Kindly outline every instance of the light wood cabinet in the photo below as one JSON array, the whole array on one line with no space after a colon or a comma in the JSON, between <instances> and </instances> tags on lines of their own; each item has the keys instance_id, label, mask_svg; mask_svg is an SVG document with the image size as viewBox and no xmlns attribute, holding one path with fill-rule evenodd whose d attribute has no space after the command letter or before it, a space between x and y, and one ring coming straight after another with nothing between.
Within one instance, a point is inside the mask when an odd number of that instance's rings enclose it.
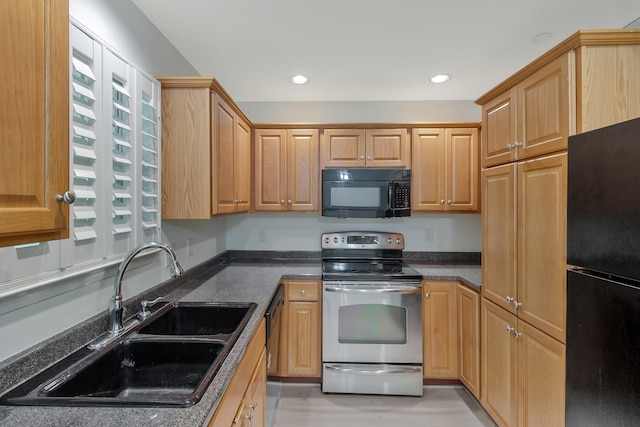
<instances>
[{"instance_id":1,"label":"light wood cabinet","mask_svg":"<svg viewBox=\"0 0 640 427\"><path fill-rule=\"evenodd\" d=\"M286 309L284 313L280 352L280 366L282 370L281 375L287 377L300 377L319 378L321 374L321 313L320 280L297 280L289 279L281 281L285 286L285 301Z\"/></svg>"},{"instance_id":2,"label":"light wood cabinet","mask_svg":"<svg viewBox=\"0 0 640 427\"><path fill-rule=\"evenodd\" d=\"M483 170L484 197L483 226L483 296L560 341L565 342L566 232L566 191L567 157L566 153Z\"/></svg>"},{"instance_id":3,"label":"light wood cabinet","mask_svg":"<svg viewBox=\"0 0 640 427\"><path fill-rule=\"evenodd\" d=\"M162 85L162 189L162 219L208 219L214 215L246 211L251 208L251 141L250 122L233 103L216 80L209 77L158 78Z\"/></svg>"},{"instance_id":4,"label":"light wood cabinet","mask_svg":"<svg viewBox=\"0 0 640 427\"><path fill-rule=\"evenodd\" d=\"M266 403L266 364L265 360L266 354L265 342L266 338L265 320L262 319L248 345L245 353L227 387L208 425L212 427L227 426L262 427L266 425L265 415Z\"/></svg>"},{"instance_id":5,"label":"light wood cabinet","mask_svg":"<svg viewBox=\"0 0 640 427\"><path fill-rule=\"evenodd\" d=\"M213 214L244 212L248 211L251 207L251 129L248 123L240 117L222 97L216 93L214 99L213 154L212 162L216 172L213 186L214 190L213 203L218 205L212 210Z\"/></svg>"},{"instance_id":6,"label":"light wood cabinet","mask_svg":"<svg viewBox=\"0 0 640 427\"><path fill-rule=\"evenodd\" d=\"M479 205L479 155L478 128L417 128L412 130L412 211L417 212L442 211L462 211L473 212L478 210Z\"/></svg>"},{"instance_id":7,"label":"light wood cabinet","mask_svg":"<svg viewBox=\"0 0 640 427\"><path fill-rule=\"evenodd\" d=\"M475 397L480 399L480 298L479 293L464 285L458 284L457 291L458 352L458 375L460 380Z\"/></svg>"},{"instance_id":8,"label":"light wood cabinet","mask_svg":"<svg viewBox=\"0 0 640 427\"><path fill-rule=\"evenodd\" d=\"M2 122L0 129L0 229L0 246L5 246L67 238L69 234L69 206L56 200L56 196L69 190L69 17L68 2L60 0L3 1L0 5L0 58L2 65L2 78L0 82L0 115Z\"/></svg>"},{"instance_id":9,"label":"light wood cabinet","mask_svg":"<svg viewBox=\"0 0 640 427\"><path fill-rule=\"evenodd\" d=\"M457 282L423 281L423 369L425 378L458 378L457 310L456 291Z\"/></svg>"},{"instance_id":10,"label":"light wood cabinet","mask_svg":"<svg viewBox=\"0 0 640 427\"><path fill-rule=\"evenodd\" d=\"M482 165L486 167L519 159L524 159L561 150L566 149L570 130L574 129L569 116L574 92L573 87L573 77L568 70L573 69L574 57L573 53L566 53L538 70L515 87L483 105L483 119L484 145Z\"/></svg>"},{"instance_id":11,"label":"light wood cabinet","mask_svg":"<svg viewBox=\"0 0 640 427\"><path fill-rule=\"evenodd\" d=\"M410 139L406 128L400 129L325 129L322 134L320 146L322 168L346 167L357 168L363 167L408 169L411 164L410 158L411 154Z\"/></svg>"},{"instance_id":12,"label":"light wood cabinet","mask_svg":"<svg viewBox=\"0 0 640 427\"><path fill-rule=\"evenodd\" d=\"M291 129L287 130L265 129L258 129L254 131L255 145L255 186L256 190L255 205L255 211L315 211L319 209L319 131L315 129Z\"/></svg>"},{"instance_id":13,"label":"light wood cabinet","mask_svg":"<svg viewBox=\"0 0 640 427\"><path fill-rule=\"evenodd\" d=\"M487 300L482 300L482 382L481 403L499 426L564 426L565 360L565 345L559 342Z\"/></svg>"}]
</instances>

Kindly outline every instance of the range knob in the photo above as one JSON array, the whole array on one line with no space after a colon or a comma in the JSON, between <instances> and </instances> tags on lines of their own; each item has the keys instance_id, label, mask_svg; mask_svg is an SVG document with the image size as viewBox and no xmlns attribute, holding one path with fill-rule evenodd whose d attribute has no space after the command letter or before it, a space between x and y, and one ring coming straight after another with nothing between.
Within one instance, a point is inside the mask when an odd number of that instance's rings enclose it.
<instances>
[{"instance_id":1,"label":"range knob","mask_svg":"<svg viewBox=\"0 0 640 427\"><path fill-rule=\"evenodd\" d=\"M324 239L324 242L328 244L330 241L330 239L327 235Z\"/></svg>"},{"instance_id":2,"label":"range knob","mask_svg":"<svg viewBox=\"0 0 640 427\"><path fill-rule=\"evenodd\" d=\"M400 244L401 243L401 239L400 238L396 238L395 242L396 244Z\"/></svg>"},{"instance_id":3,"label":"range knob","mask_svg":"<svg viewBox=\"0 0 640 427\"><path fill-rule=\"evenodd\" d=\"M339 242L339 238L337 236L333 238L334 243L338 244L337 243Z\"/></svg>"},{"instance_id":4,"label":"range knob","mask_svg":"<svg viewBox=\"0 0 640 427\"><path fill-rule=\"evenodd\" d=\"M387 241L390 245L393 241L392 238L389 237L387 240Z\"/></svg>"}]
</instances>

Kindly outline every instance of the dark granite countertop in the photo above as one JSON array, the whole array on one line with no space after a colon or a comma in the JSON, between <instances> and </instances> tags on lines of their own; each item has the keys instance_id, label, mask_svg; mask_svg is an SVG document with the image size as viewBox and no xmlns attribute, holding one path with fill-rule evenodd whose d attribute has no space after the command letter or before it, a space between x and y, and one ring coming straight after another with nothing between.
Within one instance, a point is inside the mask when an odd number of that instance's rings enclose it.
<instances>
[{"instance_id":1,"label":"dark granite countertop","mask_svg":"<svg viewBox=\"0 0 640 427\"><path fill-rule=\"evenodd\" d=\"M197 274L192 274L178 286L174 282L172 291L166 295L166 299L172 301L217 302L255 302L259 305L199 403L187 408L91 407L30 407L0 406L0 425L41 426L85 426L89 425L112 426L132 425L143 426L161 425L190 426L205 424L210 418L246 349L248 343L264 313L281 278L297 278L320 279L321 271L319 262L285 263L280 264L266 263L235 263L226 267L197 267ZM53 356L50 348L67 348L69 353L76 349L77 342L86 343L96 336L95 327L80 325L55 337L49 342L29 350L0 364L0 375L6 378L0 384L1 394L23 380L35 374L61 357ZM457 280L477 290L480 288L480 265L449 265L411 263L426 279ZM75 344L62 343L64 339ZM165 283L163 289L172 286Z\"/></svg>"}]
</instances>

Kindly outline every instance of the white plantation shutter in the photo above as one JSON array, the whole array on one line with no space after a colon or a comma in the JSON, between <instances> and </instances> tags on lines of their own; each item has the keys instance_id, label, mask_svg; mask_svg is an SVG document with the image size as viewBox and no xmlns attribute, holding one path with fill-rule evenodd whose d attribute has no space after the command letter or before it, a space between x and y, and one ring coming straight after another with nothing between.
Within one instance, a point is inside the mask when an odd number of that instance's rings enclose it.
<instances>
[{"instance_id":1,"label":"white plantation shutter","mask_svg":"<svg viewBox=\"0 0 640 427\"><path fill-rule=\"evenodd\" d=\"M139 130L138 134L140 153L140 167L139 180L141 188L139 201L141 225L140 230L141 240L145 242L156 240L160 238L160 208L159 203L160 181L160 150L159 127L160 85L138 72L138 106Z\"/></svg>"},{"instance_id":2,"label":"white plantation shutter","mask_svg":"<svg viewBox=\"0 0 640 427\"><path fill-rule=\"evenodd\" d=\"M70 25L70 94L71 100L70 123L70 180L71 186L76 195L76 201L71 205L70 226L70 239L62 242L61 267L67 267L71 265L80 265L102 258L104 250L104 227L106 219L105 210L103 139L102 73L102 46L75 26Z\"/></svg>"}]
</instances>

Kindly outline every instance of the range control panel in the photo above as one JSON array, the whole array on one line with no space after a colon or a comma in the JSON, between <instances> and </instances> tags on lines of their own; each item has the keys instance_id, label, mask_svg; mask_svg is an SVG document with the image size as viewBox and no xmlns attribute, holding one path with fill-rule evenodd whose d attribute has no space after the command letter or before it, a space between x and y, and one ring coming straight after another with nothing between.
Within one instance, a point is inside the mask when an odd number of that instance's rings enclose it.
<instances>
[{"instance_id":1,"label":"range control panel","mask_svg":"<svg viewBox=\"0 0 640 427\"><path fill-rule=\"evenodd\" d=\"M391 249L404 250L404 238L402 234L396 233L372 232L338 232L334 233L323 233L321 241L321 249Z\"/></svg>"}]
</instances>

